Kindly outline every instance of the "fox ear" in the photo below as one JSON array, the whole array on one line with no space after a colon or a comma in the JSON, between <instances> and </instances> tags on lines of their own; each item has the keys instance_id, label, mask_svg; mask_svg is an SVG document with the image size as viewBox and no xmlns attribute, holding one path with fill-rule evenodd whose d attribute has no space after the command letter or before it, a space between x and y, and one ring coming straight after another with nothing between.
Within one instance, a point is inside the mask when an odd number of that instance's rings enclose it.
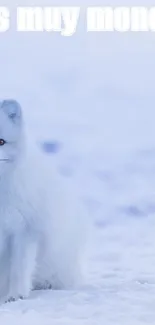
<instances>
[{"instance_id":1,"label":"fox ear","mask_svg":"<svg viewBox=\"0 0 155 325\"><path fill-rule=\"evenodd\" d=\"M0 104L0 110L1 108L4 112L12 122L16 124L17 123L21 123L22 117L22 112L20 104L15 100L11 99L6 99L8 100L3 100Z\"/></svg>"}]
</instances>

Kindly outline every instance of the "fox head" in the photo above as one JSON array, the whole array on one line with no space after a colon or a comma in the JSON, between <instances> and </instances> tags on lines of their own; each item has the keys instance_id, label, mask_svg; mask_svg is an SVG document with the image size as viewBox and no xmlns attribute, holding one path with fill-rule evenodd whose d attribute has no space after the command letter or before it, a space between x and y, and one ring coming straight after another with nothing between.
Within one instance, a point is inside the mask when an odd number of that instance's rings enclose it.
<instances>
[{"instance_id":1,"label":"fox head","mask_svg":"<svg viewBox=\"0 0 155 325\"><path fill-rule=\"evenodd\" d=\"M15 100L9 99L0 102L0 177L3 170L7 171L8 168L10 168L9 165L17 160L20 155L21 148L22 134L23 121L22 120L22 112L20 104Z\"/></svg>"}]
</instances>

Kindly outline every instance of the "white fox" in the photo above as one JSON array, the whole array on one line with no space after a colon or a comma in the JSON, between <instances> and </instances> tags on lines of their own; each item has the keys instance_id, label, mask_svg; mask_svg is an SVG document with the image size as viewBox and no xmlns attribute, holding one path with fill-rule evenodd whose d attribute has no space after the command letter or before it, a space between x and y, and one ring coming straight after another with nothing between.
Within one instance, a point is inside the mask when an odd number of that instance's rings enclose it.
<instances>
[{"instance_id":1,"label":"white fox","mask_svg":"<svg viewBox=\"0 0 155 325\"><path fill-rule=\"evenodd\" d=\"M35 289L58 288L69 288L77 283L80 272L78 267L80 250L82 241L84 228L81 222L84 217L78 210L79 207L73 197L71 199L72 189L67 196L66 188L62 189L62 180L60 183L57 176L54 181L55 173L51 177L52 182L50 184L51 188L50 193L45 189L49 187L45 180L46 174L42 171L43 177L46 187L40 182L41 174L36 173L37 164L43 157L32 159L33 152L27 149L23 132L23 121L22 112L19 102L9 99L0 102L0 300L5 301L15 300L28 297L31 290Z\"/></svg>"}]
</instances>

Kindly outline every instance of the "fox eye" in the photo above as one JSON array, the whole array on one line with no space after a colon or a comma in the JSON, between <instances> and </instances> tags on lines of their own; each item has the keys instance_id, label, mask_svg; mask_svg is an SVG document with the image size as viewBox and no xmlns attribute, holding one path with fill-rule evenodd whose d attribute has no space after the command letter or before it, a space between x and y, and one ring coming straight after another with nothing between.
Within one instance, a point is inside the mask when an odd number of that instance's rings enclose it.
<instances>
[{"instance_id":1,"label":"fox eye","mask_svg":"<svg viewBox=\"0 0 155 325\"><path fill-rule=\"evenodd\" d=\"M6 142L4 139L0 139L0 146L3 146Z\"/></svg>"}]
</instances>

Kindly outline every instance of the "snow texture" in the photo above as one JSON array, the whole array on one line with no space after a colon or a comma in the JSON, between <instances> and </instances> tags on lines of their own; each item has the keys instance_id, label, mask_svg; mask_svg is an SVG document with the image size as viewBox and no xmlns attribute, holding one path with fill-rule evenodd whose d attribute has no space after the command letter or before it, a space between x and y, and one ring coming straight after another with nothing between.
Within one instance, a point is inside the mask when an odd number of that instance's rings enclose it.
<instances>
[{"instance_id":1,"label":"snow texture","mask_svg":"<svg viewBox=\"0 0 155 325\"><path fill-rule=\"evenodd\" d=\"M112 0L100 2L83 0L66 2L57 0L57 5L72 5L77 4L83 6L80 22L76 35L69 38L63 38L56 33L15 33L13 20L11 31L1 35L1 49L0 53L1 73L0 83L1 97L17 98L23 107L28 135L42 151L48 165L46 178L50 172L50 165L54 164L63 181L66 182L71 179L89 213L90 218L93 222L93 228L87 242L87 250L84 262L85 276L83 283L77 290L34 291L29 299L0 306L0 323L7 325L37 325L103 325L132 325L155 324L155 241L154 237L155 221L155 130L154 125L155 113L154 108L155 96L154 92L155 76L154 71L155 63L154 58L155 52L154 33L85 33L84 12L86 6L101 4L105 5L124 6L124 1ZM150 0L128 1L125 5L150 6L154 4ZM14 2L6 1L14 14L16 8ZM46 5L42 0L34 0L33 5ZM26 0L19 5L31 5L30 1ZM48 0L47 5L54 5ZM36 156L36 167L39 163Z\"/></svg>"}]
</instances>

